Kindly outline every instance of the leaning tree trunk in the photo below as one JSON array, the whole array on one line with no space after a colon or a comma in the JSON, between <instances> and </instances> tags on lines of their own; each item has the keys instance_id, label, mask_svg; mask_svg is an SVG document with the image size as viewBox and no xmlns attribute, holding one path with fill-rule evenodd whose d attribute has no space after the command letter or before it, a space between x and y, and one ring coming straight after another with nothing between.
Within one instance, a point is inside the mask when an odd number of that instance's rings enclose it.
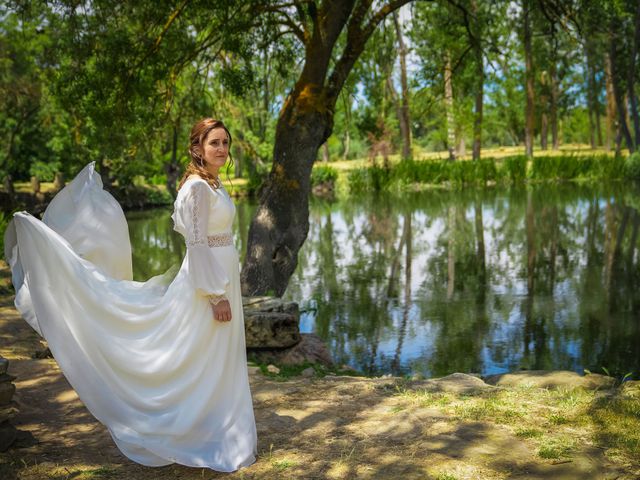
<instances>
[{"instance_id":1,"label":"leaning tree trunk","mask_svg":"<svg viewBox=\"0 0 640 480\"><path fill-rule=\"evenodd\" d=\"M297 265L298 251L306 239L309 227L309 211L310 175L320 147L332 133L335 105L347 78L370 36L384 18L410 0L391 0L372 12L370 1L343 0L322 2L319 6L313 3L304 8L296 2L298 15L303 20L294 33L305 46L305 62L295 86L282 107L276 128L273 160L270 174L262 190L259 206L250 226L246 254L241 276L243 295L283 294ZM346 45L335 61L334 48L341 33L346 30Z\"/></svg>"},{"instance_id":2,"label":"leaning tree trunk","mask_svg":"<svg viewBox=\"0 0 640 480\"><path fill-rule=\"evenodd\" d=\"M285 106L277 125L272 170L263 189L259 207L249 229L249 244L242 272L243 294L248 295L269 294L282 295L297 265L297 255L308 234L309 224L308 196L310 189L310 173L319 149L327 137L331 127L331 120L327 112L317 108L314 103L320 100L312 85L298 85L294 93Z\"/></svg>"}]
</instances>

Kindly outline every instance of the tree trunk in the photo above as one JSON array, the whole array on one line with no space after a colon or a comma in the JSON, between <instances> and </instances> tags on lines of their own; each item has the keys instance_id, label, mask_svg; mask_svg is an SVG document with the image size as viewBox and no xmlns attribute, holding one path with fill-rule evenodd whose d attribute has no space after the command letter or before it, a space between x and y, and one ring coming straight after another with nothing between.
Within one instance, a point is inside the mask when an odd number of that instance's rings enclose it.
<instances>
[{"instance_id":1,"label":"tree trunk","mask_svg":"<svg viewBox=\"0 0 640 480\"><path fill-rule=\"evenodd\" d=\"M482 133L483 110L484 62L482 47L482 23L480 19L476 0L471 0L471 12L475 19L474 23L475 27L475 38L473 42L475 69L475 101L474 112L473 135L472 160L479 160L481 157Z\"/></svg>"},{"instance_id":2,"label":"tree trunk","mask_svg":"<svg viewBox=\"0 0 640 480\"><path fill-rule=\"evenodd\" d=\"M607 53L605 56L605 83L607 106L606 110L607 116L607 150L611 150L618 137L617 133L618 127L616 120L617 112L616 102L613 87L611 63L610 55ZM619 151L619 146L617 146L616 151Z\"/></svg>"},{"instance_id":3,"label":"tree trunk","mask_svg":"<svg viewBox=\"0 0 640 480\"><path fill-rule=\"evenodd\" d=\"M541 150L546 151L548 148L548 117L546 111L541 114L541 125L540 140Z\"/></svg>"},{"instance_id":4,"label":"tree trunk","mask_svg":"<svg viewBox=\"0 0 640 480\"><path fill-rule=\"evenodd\" d=\"M270 293L282 296L297 265L299 250L306 238L309 227L309 211L310 175L320 147L329 137L332 131L336 102L347 78L371 34L384 18L410 0L398 0L382 5L373 13L368 3L344 0L339 2L329 1L319 4L311 3L297 12L303 17L301 37L305 48L305 58L303 68L293 89L284 102L276 127L272 168L261 192L260 204L251 223L249 231L247 249L241 275L243 295L262 295ZM346 45L336 60L333 48L346 25Z\"/></svg>"},{"instance_id":5,"label":"tree trunk","mask_svg":"<svg viewBox=\"0 0 640 480\"><path fill-rule=\"evenodd\" d=\"M412 157L411 148L410 109L409 108L409 93L406 62L407 50L403 37L402 29L396 13L394 13L393 18L395 26L397 37L400 60L401 88L401 105L399 115L399 123L402 140L402 158L407 159Z\"/></svg>"},{"instance_id":6,"label":"tree trunk","mask_svg":"<svg viewBox=\"0 0 640 480\"><path fill-rule=\"evenodd\" d=\"M635 152L635 145L630 133L626 118L626 111L620 79L617 50L617 44L619 40L617 32L618 26L616 20L612 17L609 35L610 35L609 42L611 65L611 74L613 90L614 95L618 112L618 120L620 124L621 132L625 139L628 148L631 153Z\"/></svg>"},{"instance_id":7,"label":"tree trunk","mask_svg":"<svg viewBox=\"0 0 640 480\"><path fill-rule=\"evenodd\" d=\"M588 42L586 48L587 61L589 117L592 124L591 140L592 148L595 148L603 144L600 117L601 115L599 97L599 90L598 82L596 78L597 68L596 68L592 42Z\"/></svg>"},{"instance_id":8,"label":"tree trunk","mask_svg":"<svg viewBox=\"0 0 640 480\"><path fill-rule=\"evenodd\" d=\"M351 112L350 95L343 95L345 107L345 124L343 140L342 139L343 147L343 151L342 156L343 160L347 160L350 150L350 136Z\"/></svg>"},{"instance_id":9,"label":"tree trunk","mask_svg":"<svg viewBox=\"0 0 640 480\"><path fill-rule=\"evenodd\" d=\"M528 158L533 158L533 152L534 124L535 118L534 103L535 99L534 88L533 59L532 61L532 37L530 17L532 6L531 0L523 0L523 27L524 31L523 40L525 61L526 93L525 124L525 152Z\"/></svg>"},{"instance_id":10,"label":"tree trunk","mask_svg":"<svg viewBox=\"0 0 640 480\"><path fill-rule=\"evenodd\" d=\"M297 264L297 254L307 236L309 225L308 195L310 188L310 173L319 148L325 141L330 124L328 116L318 111L303 111L306 101L320 101L310 93L301 101L299 92L311 90L309 85L300 85L297 89L298 101L288 101L277 124L273 166L262 193L259 206L250 227L248 248L242 273L243 294L249 296L265 294L282 295Z\"/></svg>"},{"instance_id":11,"label":"tree trunk","mask_svg":"<svg viewBox=\"0 0 640 480\"><path fill-rule=\"evenodd\" d=\"M328 163L330 161L330 157L328 145L328 142L324 142L324 143L322 146L322 159L324 163Z\"/></svg>"},{"instance_id":12,"label":"tree trunk","mask_svg":"<svg viewBox=\"0 0 640 480\"><path fill-rule=\"evenodd\" d=\"M596 149L595 125L594 116L595 110L594 106L595 84L595 77L593 73L591 53L590 52L591 48L587 40L585 47L585 55L586 59L584 67L586 79L586 87L587 109L589 125L589 140L591 149Z\"/></svg>"},{"instance_id":13,"label":"tree trunk","mask_svg":"<svg viewBox=\"0 0 640 480\"><path fill-rule=\"evenodd\" d=\"M445 54L444 81L445 101L447 128L447 146L449 154L449 161L456 161L456 154L455 150L456 146L456 140L454 120L453 94L452 83L452 71L450 55L447 50Z\"/></svg>"},{"instance_id":14,"label":"tree trunk","mask_svg":"<svg viewBox=\"0 0 640 480\"><path fill-rule=\"evenodd\" d=\"M630 68L628 69L627 86L627 94L629 99L630 115L633 122L635 134L635 149L640 148L640 120L638 112L636 89L635 91L636 83L635 81L637 65L636 61L640 40L640 2L637 3L635 18L634 38L631 56Z\"/></svg>"},{"instance_id":15,"label":"tree trunk","mask_svg":"<svg viewBox=\"0 0 640 480\"><path fill-rule=\"evenodd\" d=\"M557 74L556 57L556 53L554 49L553 58L550 68L551 95L550 100L550 117L552 141L552 150L559 150L558 119L558 110L559 90Z\"/></svg>"}]
</instances>

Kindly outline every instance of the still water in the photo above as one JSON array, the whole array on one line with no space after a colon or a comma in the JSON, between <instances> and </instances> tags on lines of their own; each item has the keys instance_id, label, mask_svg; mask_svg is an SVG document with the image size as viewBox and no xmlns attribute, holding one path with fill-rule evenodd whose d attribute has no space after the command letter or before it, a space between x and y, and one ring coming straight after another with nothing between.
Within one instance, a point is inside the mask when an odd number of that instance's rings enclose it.
<instances>
[{"instance_id":1,"label":"still water","mask_svg":"<svg viewBox=\"0 0 640 480\"><path fill-rule=\"evenodd\" d=\"M301 304L301 332L315 332L326 341L336 362L348 364L369 374L393 373L438 376L454 372L489 374L525 369L560 369L602 371L603 366L613 374L640 373L640 189L636 186L619 183L610 185L583 186L571 184L512 189L501 188L360 196L331 201L312 199L309 236L300 253L299 264L284 297ZM183 258L184 240L172 230L169 209L127 213L134 254L134 278L142 280L163 272ZM236 246L244 254L249 224L256 205L243 199L237 203Z\"/></svg>"}]
</instances>

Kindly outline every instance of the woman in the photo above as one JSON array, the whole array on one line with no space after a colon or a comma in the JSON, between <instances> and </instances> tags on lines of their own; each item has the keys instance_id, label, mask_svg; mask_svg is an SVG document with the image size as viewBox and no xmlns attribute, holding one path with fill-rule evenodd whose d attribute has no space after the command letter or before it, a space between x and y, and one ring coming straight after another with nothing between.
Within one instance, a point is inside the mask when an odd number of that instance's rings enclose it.
<instances>
[{"instance_id":1,"label":"woman","mask_svg":"<svg viewBox=\"0 0 640 480\"><path fill-rule=\"evenodd\" d=\"M108 428L118 448L129 458L144 465L159 466L174 463L229 472L255 462L256 430L248 379L238 258L231 239L231 226L235 210L217 175L229 156L231 136L222 122L206 118L193 126L189 151L191 159L180 185L173 215L175 229L186 237L187 253L178 274L168 283L166 275L141 282L131 281L131 259L127 225L118 203L105 190L91 163L52 200L41 222L27 213L17 213L5 236L5 256L9 261L16 293L16 305L25 318L48 342L51 351L68 380L92 414Z\"/></svg>"}]
</instances>

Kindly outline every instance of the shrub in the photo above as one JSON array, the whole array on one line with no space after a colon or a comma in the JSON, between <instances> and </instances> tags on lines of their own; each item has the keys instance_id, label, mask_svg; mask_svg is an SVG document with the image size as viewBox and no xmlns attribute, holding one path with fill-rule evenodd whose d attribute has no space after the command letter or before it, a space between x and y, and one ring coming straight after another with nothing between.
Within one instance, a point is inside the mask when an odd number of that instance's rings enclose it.
<instances>
[{"instance_id":1,"label":"shrub","mask_svg":"<svg viewBox=\"0 0 640 480\"><path fill-rule=\"evenodd\" d=\"M335 183L338 177L338 173L334 167L323 165L312 169L311 178L311 185L314 186L326 183Z\"/></svg>"},{"instance_id":2,"label":"shrub","mask_svg":"<svg viewBox=\"0 0 640 480\"><path fill-rule=\"evenodd\" d=\"M636 152L629 156L628 156L624 162L624 172L627 177L633 179L640 180L640 152Z\"/></svg>"},{"instance_id":3,"label":"shrub","mask_svg":"<svg viewBox=\"0 0 640 480\"><path fill-rule=\"evenodd\" d=\"M516 183L525 181L526 176L527 158L524 156L515 156L513 157L506 157L503 161L503 167L502 167L505 171L504 177L508 178L511 182Z\"/></svg>"},{"instance_id":4,"label":"shrub","mask_svg":"<svg viewBox=\"0 0 640 480\"><path fill-rule=\"evenodd\" d=\"M50 182L54 180L56 172L60 171L61 166L59 161L53 161L49 163L39 161L35 161L30 167L29 172L31 176L35 176L41 181L46 182Z\"/></svg>"}]
</instances>

